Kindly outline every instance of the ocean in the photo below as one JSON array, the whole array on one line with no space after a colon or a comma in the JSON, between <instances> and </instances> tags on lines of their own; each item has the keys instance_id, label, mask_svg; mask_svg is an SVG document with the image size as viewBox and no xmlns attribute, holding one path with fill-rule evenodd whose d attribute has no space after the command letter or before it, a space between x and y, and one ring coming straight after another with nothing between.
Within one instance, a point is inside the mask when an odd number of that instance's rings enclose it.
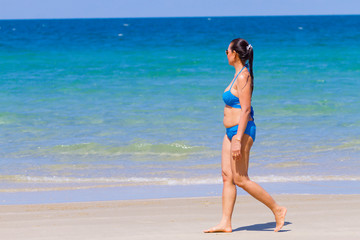
<instances>
[{"instance_id":1,"label":"ocean","mask_svg":"<svg viewBox=\"0 0 360 240\"><path fill-rule=\"evenodd\" d=\"M254 91L252 100L257 128L256 140L251 152L249 176L272 193L360 193L360 15L341 16L212 17L179 18L4 20L0 21L0 203L9 204L72 201L83 201L221 195L221 145L225 130L222 124L223 108L222 93L234 76L234 68L228 64L225 52L231 40L240 37L249 41L254 49Z\"/></svg>"}]
</instances>

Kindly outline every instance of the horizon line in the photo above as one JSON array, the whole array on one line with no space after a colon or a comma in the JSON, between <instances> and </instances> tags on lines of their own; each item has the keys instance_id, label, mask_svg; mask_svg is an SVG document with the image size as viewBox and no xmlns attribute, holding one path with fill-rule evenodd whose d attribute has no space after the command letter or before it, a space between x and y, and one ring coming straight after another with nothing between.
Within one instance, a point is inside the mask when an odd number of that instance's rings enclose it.
<instances>
[{"instance_id":1,"label":"horizon line","mask_svg":"<svg viewBox=\"0 0 360 240\"><path fill-rule=\"evenodd\" d=\"M0 21L15 20L67 20L86 19L147 19L168 18L219 18L230 17L228 18L235 17L296 17L317 16L360 16L360 14L307 14L289 15L285 14L283 15L254 15L232 16L159 16L130 17L76 17L70 18L72 17L46 18L14 18L0 19Z\"/></svg>"}]
</instances>

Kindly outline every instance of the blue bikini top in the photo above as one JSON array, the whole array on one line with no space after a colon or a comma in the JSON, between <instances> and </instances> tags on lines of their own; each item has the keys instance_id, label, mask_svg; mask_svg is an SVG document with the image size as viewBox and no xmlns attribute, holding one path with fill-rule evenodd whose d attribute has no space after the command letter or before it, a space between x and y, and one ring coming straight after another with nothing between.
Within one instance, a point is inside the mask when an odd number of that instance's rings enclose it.
<instances>
[{"instance_id":1,"label":"blue bikini top","mask_svg":"<svg viewBox=\"0 0 360 240\"><path fill-rule=\"evenodd\" d=\"M241 107L240 103L239 98L234 95L231 93L231 89L234 83L239 75L245 67L248 67L248 65L245 65L236 76L231 85L229 89L229 90L224 92L222 97L225 104L231 107L241 109ZM253 119L254 112L252 106L251 108L251 112L250 114Z\"/></svg>"}]
</instances>

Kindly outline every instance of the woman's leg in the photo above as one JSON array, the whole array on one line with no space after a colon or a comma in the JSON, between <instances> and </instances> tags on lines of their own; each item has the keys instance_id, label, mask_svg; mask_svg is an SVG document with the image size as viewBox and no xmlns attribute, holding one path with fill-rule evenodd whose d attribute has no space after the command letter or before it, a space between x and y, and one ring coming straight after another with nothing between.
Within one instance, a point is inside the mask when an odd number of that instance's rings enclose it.
<instances>
[{"instance_id":1,"label":"woman's leg","mask_svg":"<svg viewBox=\"0 0 360 240\"><path fill-rule=\"evenodd\" d=\"M254 182L249 179L248 174L248 169L250 152L253 142L252 138L248 135L244 134L242 139L241 146L241 159L233 160L235 159L231 158L231 166L233 177L235 184L242 188L246 191L252 196L264 204L271 209L275 216L276 221L276 225L275 232L279 231L283 226L286 213L286 208L278 205L274 200L261 186Z\"/></svg>"},{"instance_id":2,"label":"woman's leg","mask_svg":"<svg viewBox=\"0 0 360 240\"><path fill-rule=\"evenodd\" d=\"M223 183L222 202L222 218L220 223L216 226L204 231L204 232L208 233L215 232L231 232L232 230L231 219L233 211L236 198L236 187L233 181L231 163L231 157L230 153L231 147L231 142L225 134L223 141L222 152L222 159L221 163Z\"/></svg>"}]
</instances>

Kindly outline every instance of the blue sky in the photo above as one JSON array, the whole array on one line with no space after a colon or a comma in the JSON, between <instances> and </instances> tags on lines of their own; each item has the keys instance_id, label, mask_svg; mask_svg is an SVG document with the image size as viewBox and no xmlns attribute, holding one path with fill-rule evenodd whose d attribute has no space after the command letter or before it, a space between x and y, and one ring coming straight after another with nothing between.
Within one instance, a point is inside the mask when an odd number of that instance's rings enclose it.
<instances>
[{"instance_id":1,"label":"blue sky","mask_svg":"<svg viewBox=\"0 0 360 240\"><path fill-rule=\"evenodd\" d=\"M360 14L360 0L245 0L144 0L0 0L0 19L22 19L55 18L93 18L136 17L153 17L206 16L256 16L285 15L313 15L354 14Z\"/></svg>"}]
</instances>

